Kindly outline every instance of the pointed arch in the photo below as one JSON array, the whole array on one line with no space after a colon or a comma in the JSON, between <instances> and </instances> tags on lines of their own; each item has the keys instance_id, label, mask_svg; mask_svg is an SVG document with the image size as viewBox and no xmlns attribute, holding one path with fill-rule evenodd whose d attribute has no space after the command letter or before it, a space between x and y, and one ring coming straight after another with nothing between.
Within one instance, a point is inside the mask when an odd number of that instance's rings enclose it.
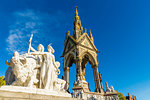
<instances>
[{"instance_id":1,"label":"pointed arch","mask_svg":"<svg viewBox=\"0 0 150 100\"><path fill-rule=\"evenodd\" d=\"M65 66L66 67L71 67L74 62L75 55L73 54L75 53L70 52L67 57L66 59Z\"/></svg>"},{"instance_id":2,"label":"pointed arch","mask_svg":"<svg viewBox=\"0 0 150 100\"><path fill-rule=\"evenodd\" d=\"M98 64L97 60L90 52L86 51L81 54L81 58L84 59L85 57L88 58L89 62L92 66L94 66Z\"/></svg>"}]
</instances>

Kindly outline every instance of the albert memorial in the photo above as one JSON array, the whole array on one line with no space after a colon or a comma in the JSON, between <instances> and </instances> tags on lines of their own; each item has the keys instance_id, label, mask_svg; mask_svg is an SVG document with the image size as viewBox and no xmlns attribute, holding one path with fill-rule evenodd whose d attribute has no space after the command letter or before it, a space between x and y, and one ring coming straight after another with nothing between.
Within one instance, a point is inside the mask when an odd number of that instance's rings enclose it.
<instances>
[{"instance_id":1,"label":"albert memorial","mask_svg":"<svg viewBox=\"0 0 150 100\"><path fill-rule=\"evenodd\" d=\"M60 64L55 57L54 52L58 52L53 49L51 44L45 47L40 43L37 48L33 48L32 40L34 39L34 35L32 33L28 42L28 51L23 54L19 54L19 52L14 52L12 57L5 62L7 66L9 66L6 72L5 77L6 85L1 87L0 88L0 100L119 100L117 92L112 85L109 85L106 81L106 90L104 90L101 73L99 73L99 65L97 57L98 50L94 44L94 38L90 29L88 34L86 28L82 27L80 18L78 14L77 8L76 6L75 11L74 23L72 32L68 31L66 34L64 44L64 50L60 55L63 59L63 65ZM85 77L86 72L85 71L87 63L91 65L93 72L91 72L94 76L93 80L95 83L95 91L91 92L89 88L89 84ZM71 94L69 91L69 73L71 65L75 63L76 71L76 79L72 79L74 80L73 89L72 87L73 92ZM57 77L60 73L60 65L63 66L64 75L64 80ZM55 45L55 43L52 44Z\"/></svg>"}]
</instances>

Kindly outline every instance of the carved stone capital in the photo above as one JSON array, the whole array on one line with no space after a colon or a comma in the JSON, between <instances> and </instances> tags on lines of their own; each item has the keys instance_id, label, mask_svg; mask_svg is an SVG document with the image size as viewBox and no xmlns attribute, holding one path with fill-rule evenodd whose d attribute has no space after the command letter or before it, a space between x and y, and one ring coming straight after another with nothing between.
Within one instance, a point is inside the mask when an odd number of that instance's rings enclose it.
<instances>
[{"instance_id":1,"label":"carved stone capital","mask_svg":"<svg viewBox=\"0 0 150 100\"><path fill-rule=\"evenodd\" d=\"M67 82L66 80L66 84L69 84L68 80Z\"/></svg>"},{"instance_id":2,"label":"carved stone capital","mask_svg":"<svg viewBox=\"0 0 150 100\"><path fill-rule=\"evenodd\" d=\"M70 71L70 67L66 67L66 70L69 71Z\"/></svg>"},{"instance_id":3,"label":"carved stone capital","mask_svg":"<svg viewBox=\"0 0 150 100\"><path fill-rule=\"evenodd\" d=\"M70 67L66 67L62 70L66 71L70 71Z\"/></svg>"},{"instance_id":4,"label":"carved stone capital","mask_svg":"<svg viewBox=\"0 0 150 100\"><path fill-rule=\"evenodd\" d=\"M93 81L98 81L102 79L96 79Z\"/></svg>"},{"instance_id":5,"label":"carved stone capital","mask_svg":"<svg viewBox=\"0 0 150 100\"><path fill-rule=\"evenodd\" d=\"M80 73L78 74L75 75L77 76L82 76Z\"/></svg>"},{"instance_id":6,"label":"carved stone capital","mask_svg":"<svg viewBox=\"0 0 150 100\"><path fill-rule=\"evenodd\" d=\"M76 59L75 60L76 63L81 63L82 61L82 59L80 58L78 58Z\"/></svg>"},{"instance_id":7,"label":"carved stone capital","mask_svg":"<svg viewBox=\"0 0 150 100\"><path fill-rule=\"evenodd\" d=\"M92 68L98 68L98 65L92 65Z\"/></svg>"}]
</instances>

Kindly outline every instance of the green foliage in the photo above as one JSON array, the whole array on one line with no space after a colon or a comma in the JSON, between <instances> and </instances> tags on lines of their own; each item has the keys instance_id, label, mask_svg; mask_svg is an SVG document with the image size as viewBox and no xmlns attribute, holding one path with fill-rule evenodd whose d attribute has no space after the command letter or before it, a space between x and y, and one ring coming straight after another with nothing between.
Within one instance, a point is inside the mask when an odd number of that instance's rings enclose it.
<instances>
[{"instance_id":1,"label":"green foliage","mask_svg":"<svg viewBox=\"0 0 150 100\"><path fill-rule=\"evenodd\" d=\"M119 100L126 100L126 98L123 94L118 92L117 95L118 93Z\"/></svg>"},{"instance_id":2,"label":"green foliage","mask_svg":"<svg viewBox=\"0 0 150 100\"><path fill-rule=\"evenodd\" d=\"M5 85L5 80L4 79L5 77L4 76L0 76L0 87L4 85Z\"/></svg>"}]
</instances>

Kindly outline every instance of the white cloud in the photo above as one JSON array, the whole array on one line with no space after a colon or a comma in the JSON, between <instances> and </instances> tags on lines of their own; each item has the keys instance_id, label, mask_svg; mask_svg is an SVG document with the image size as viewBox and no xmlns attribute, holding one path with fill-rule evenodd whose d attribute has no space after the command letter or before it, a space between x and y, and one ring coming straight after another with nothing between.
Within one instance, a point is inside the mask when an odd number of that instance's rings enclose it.
<instances>
[{"instance_id":1,"label":"white cloud","mask_svg":"<svg viewBox=\"0 0 150 100\"><path fill-rule=\"evenodd\" d=\"M28 46L28 41L30 37L31 34L34 34L32 44L34 48L34 46L36 47L39 43L44 44L48 44L54 41L56 41L56 37L58 38L55 34L56 31L53 30L60 28L61 20L63 20L60 16L64 15L58 11L57 13L52 15L47 13L37 12L29 9L27 10L14 12L12 16L15 18L13 19L15 19L13 24L9 26L9 35L6 41L7 43L7 48L6 48L9 53L13 53L15 51L19 51L17 52L23 53L27 52Z\"/></svg>"}]
</instances>

